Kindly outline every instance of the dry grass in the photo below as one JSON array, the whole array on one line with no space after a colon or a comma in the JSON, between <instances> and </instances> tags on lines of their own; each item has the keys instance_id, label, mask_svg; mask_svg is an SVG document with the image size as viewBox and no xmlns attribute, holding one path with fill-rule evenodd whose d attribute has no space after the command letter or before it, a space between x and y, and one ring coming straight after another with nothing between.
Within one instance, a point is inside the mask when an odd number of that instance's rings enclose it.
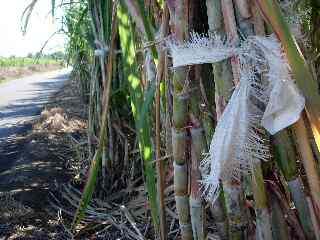
<instances>
[{"instance_id":1,"label":"dry grass","mask_svg":"<svg viewBox=\"0 0 320 240\"><path fill-rule=\"evenodd\" d=\"M77 117L71 117L65 112L63 108L59 107L54 107L50 109L46 109L41 112L40 120L33 126L34 131L48 131L52 132L69 133L76 132L81 130L86 129L87 125L86 121Z\"/></svg>"}]
</instances>

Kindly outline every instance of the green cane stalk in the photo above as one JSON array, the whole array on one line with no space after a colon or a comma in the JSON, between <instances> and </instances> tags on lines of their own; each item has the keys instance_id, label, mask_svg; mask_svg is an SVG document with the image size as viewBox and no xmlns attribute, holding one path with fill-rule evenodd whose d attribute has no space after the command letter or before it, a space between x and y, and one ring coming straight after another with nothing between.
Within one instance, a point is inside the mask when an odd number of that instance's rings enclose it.
<instances>
[{"instance_id":1,"label":"green cane stalk","mask_svg":"<svg viewBox=\"0 0 320 240\"><path fill-rule=\"evenodd\" d=\"M173 78L173 107L172 120L173 124L172 129L172 141L174 165L174 185L176 206L178 215L181 235L181 239L186 240L193 239L193 235L190 216L190 212L188 187L188 169L186 149L187 143L188 108L189 96L187 93L187 67L180 67L175 70ZM188 1L182 0L175 1L175 15L171 17L175 25L175 33L178 41L182 42L185 40L188 33L188 21L186 17L185 9L189 9Z\"/></svg>"},{"instance_id":2,"label":"green cane stalk","mask_svg":"<svg viewBox=\"0 0 320 240\"><path fill-rule=\"evenodd\" d=\"M288 130L283 130L273 136L273 143L275 155L276 162L278 166L282 172L288 184L288 187L292 197L293 201L298 212L299 219L304 232L308 239L315 239L314 231L309 210L308 205L304 191L302 182L298 172L296 161L297 159L293 141L290 137Z\"/></svg>"}]
</instances>

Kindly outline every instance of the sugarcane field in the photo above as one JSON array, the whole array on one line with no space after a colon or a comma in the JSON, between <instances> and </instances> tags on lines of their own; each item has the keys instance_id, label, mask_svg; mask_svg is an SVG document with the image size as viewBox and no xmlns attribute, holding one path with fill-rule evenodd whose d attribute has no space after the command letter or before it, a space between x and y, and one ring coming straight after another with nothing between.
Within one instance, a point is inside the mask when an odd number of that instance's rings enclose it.
<instances>
[{"instance_id":1,"label":"sugarcane field","mask_svg":"<svg viewBox=\"0 0 320 240\"><path fill-rule=\"evenodd\" d=\"M11 0L0 3L0 240L228 240L320 240L320 0L40 0Z\"/></svg>"}]
</instances>

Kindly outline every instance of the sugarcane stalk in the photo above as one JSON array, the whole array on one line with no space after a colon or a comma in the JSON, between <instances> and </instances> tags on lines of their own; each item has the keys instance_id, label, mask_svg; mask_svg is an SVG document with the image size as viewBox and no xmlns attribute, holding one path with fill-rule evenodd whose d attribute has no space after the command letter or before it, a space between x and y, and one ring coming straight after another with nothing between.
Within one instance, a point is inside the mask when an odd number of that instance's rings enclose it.
<instances>
[{"instance_id":1,"label":"sugarcane stalk","mask_svg":"<svg viewBox=\"0 0 320 240\"><path fill-rule=\"evenodd\" d=\"M216 109L217 121L220 118L227 104L227 103L231 96L232 92L233 85L232 80L233 79L232 70L229 60L225 60L220 63L217 63L213 64L213 70L215 85L215 99Z\"/></svg>"},{"instance_id":2,"label":"sugarcane stalk","mask_svg":"<svg viewBox=\"0 0 320 240\"><path fill-rule=\"evenodd\" d=\"M307 178L308 182L311 192L312 199L314 203L315 212L317 216L318 217L319 217L320 209L320 181L319 176L317 171L317 167L315 161L310 144L308 140L308 136L306 127L303 118L300 118L293 126L294 131L296 136L297 146L300 153L302 162L307 175Z\"/></svg>"},{"instance_id":3,"label":"sugarcane stalk","mask_svg":"<svg viewBox=\"0 0 320 240\"><path fill-rule=\"evenodd\" d=\"M219 237L222 239L229 239L229 228L227 212L225 201L225 197L224 195L223 188L222 184L220 184L220 188L221 188L219 196L217 200L214 204L210 205L210 209L214 219L215 224L217 225L217 229Z\"/></svg>"},{"instance_id":4,"label":"sugarcane stalk","mask_svg":"<svg viewBox=\"0 0 320 240\"><path fill-rule=\"evenodd\" d=\"M249 5L249 1L247 0L234 0L236 6L241 16L245 19L247 19L251 17L251 13Z\"/></svg>"},{"instance_id":5,"label":"sugarcane stalk","mask_svg":"<svg viewBox=\"0 0 320 240\"><path fill-rule=\"evenodd\" d=\"M319 233L318 236L316 235L317 231L318 228L317 223L312 221L312 216L311 211L313 211L314 210L309 208L307 200L308 196L305 194L303 184L301 179L299 175L297 178L288 182L288 185L293 201L298 212L300 222L302 227L304 231L304 233L307 239L319 239Z\"/></svg>"},{"instance_id":6,"label":"sugarcane stalk","mask_svg":"<svg viewBox=\"0 0 320 240\"><path fill-rule=\"evenodd\" d=\"M200 109L200 117L204 131L206 141L206 145L209 146L214 133L215 119L216 121L215 115L216 117L214 91L213 92L214 87L214 81L212 81L212 76L213 78L211 64L206 64L208 65L202 65L201 68L201 72L199 78L199 82L200 94L202 97L202 102L199 107Z\"/></svg>"},{"instance_id":7,"label":"sugarcane stalk","mask_svg":"<svg viewBox=\"0 0 320 240\"><path fill-rule=\"evenodd\" d=\"M240 32L246 37L253 34L252 22L250 10L247 0L236 0L234 7L231 1L221 1L225 4L222 4L224 16L225 27L229 32L229 37L236 45L239 41L239 38L237 34L237 27L236 27L234 14L236 14L237 23L239 24ZM267 237L266 239L270 239L271 234L270 217L267 210L267 205L263 205L264 209L261 209L261 211L256 211L257 217L257 229L259 233ZM240 80L240 68L239 59L236 57L232 57L231 60L232 70L234 78L233 82L237 85ZM258 188L253 188L254 196L259 195L259 196L266 197L264 186L263 184ZM256 170L262 166L258 163L254 168L254 175L258 175L260 177L264 178L258 174L260 174L260 172ZM238 238L242 236L239 234L231 237ZM228 196L228 192L225 190L225 196ZM241 190L238 188L238 192L242 194ZM260 222L259 218L264 218ZM240 205L238 209L242 207ZM231 228L231 233L232 231L232 225Z\"/></svg>"},{"instance_id":8,"label":"sugarcane stalk","mask_svg":"<svg viewBox=\"0 0 320 240\"><path fill-rule=\"evenodd\" d=\"M172 134L173 158L174 160L174 184L176 205L179 221L181 235L181 239L186 240L193 239L192 229L190 215L189 197L188 188L188 174L187 157L186 153L187 149L187 137L188 115L188 107L189 97L188 92L187 67L180 67L175 70L173 77L173 114L172 119L173 123ZM188 25L187 12L189 8L187 0L179 0L175 2L175 13L173 21L174 23L174 30L177 41L182 42L186 39L188 32Z\"/></svg>"},{"instance_id":9,"label":"sugarcane stalk","mask_svg":"<svg viewBox=\"0 0 320 240\"><path fill-rule=\"evenodd\" d=\"M257 0L260 9L280 40L284 48L293 76L306 99L306 111L314 137L319 151L320 147L320 96L318 92L318 84L313 77L311 72L299 48L299 47L290 31L289 27L284 18L278 3L273 0ZM300 118L297 123L293 125L293 128L297 137L298 148L301 154L302 160L307 173L307 177L316 213L319 219L320 211L320 194L319 190L320 186L320 180L319 175L316 169L316 164L308 140L308 136L304 121L304 120Z\"/></svg>"},{"instance_id":10,"label":"sugarcane stalk","mask_svg":"<svg viewBox=\"0 0 320 240\"><path fill-rule=\"evenodd\" d=\"M189 133L191 137L191 160L190 183L191 186L190 191L190 206L191 220L193 231L193 239L206 239L207 232L205 222L206 218L203 201L202 200L200 186L201 175L199 169L200 163L205 157L204 153L208 152L206 141L205 132L203 128L204 122L201 112L204 111L210 112L212 104L211 106L209 103L204 85L212 85L212 76L206 76L202 73L206 65L196 65L191 68L190 79L191 77L190 86L190 123L191 127ZM196 0L190 1L189 24L193 31L202 31L204 30L201 25L203 13L202 7L204 7L204 2L200 2ZM209 98L213 93L213 88L208 88L207 90ZM208 74L211 69L207 69L206 73ZM212 124L210 129L213 129Z\"/></svg>"},{"instance_id":11,"label":"sugarcane stalk","mask_svg":"<svg viewBox=\"0 0 320 240\"><path fill-rule=\"evenodd\" d=\"M207 140L211 140L213 135L216 120L215 97L215 91L213 91L215 85L213 80L212 69L212 64L205 64L201 65L197 65L200 67L201 66L199 77L199 88L202 102L200 105L200 112L203 125L206 134ZM209 142L207 142L207 145L209 145Z\"/></svg>"},{"instance_id":12,"label":"sugarcane stalk","mask_svg":"<svg viewBox=\"0 0 320 240\"><path fill-rule=\"evenodd\" d=\"M206 150L206 145L204 133L203 129L198 127L194 127L190 129L191 137L191 182L190 205L190 210L191 220L193 232L193 240L202 240L206 239L205 218L205 214L204 207L202 201L200 188L199 183L201 179L199 168L200 162L203 158L203 155Z\"/></svg>"},{"instance_id":13,"label":"sugarcane stalk","mask_svg":"<svg viewBox=\"0 0 320 240\"><path fill-rule=\"evenodd\" d=\"M255 1L251 1L251 5L252 21L254 26L254 30L255 34L261 36L265 36L266 32L265 33L265 28L264 21L262 17L259 9L256 2Z\"/></svg>"},{"instance_id":14,"label":"sugarcane stalk","mask_svg":"<svg viewBox=\"0 0 320 240\"><path fill-rule=\"evenodd\" d=\"M185 153L180 152L175 156L176 150L176 144L182 144L178 147L185 152L187 149L181 149L181 145L186 145L187 136L186 133L172 133L173 141L173 156L175 161L174 164L174 182L175 198L177 211L179 219L180 228L181 234L181 239L192 239L192 229L190 221L190 210L189 206L188 185L188 173L187 164L183 158L185 158ZM179 155L183 157L179 159L181 161L176 161L178 156ZM174 139L176 137L178 141ZM183 162L183 164L180 163Z\"/></svg>"},{"instance_id":15,"label":"sugarcane stalk","mask_svg":"<svg viewBox=\"0 0 320 240\"><path fill-rule=\"evenodd\" d=\"M203 124L204 131L205 133L206 141L207 145L210 145L210 142L213 136L214 132L214 122L211 115L208 111L204 110L201 113L201 117Z\"/></svg>"},{"instance_id":16,"label":"sugarcane stalk","mask_svg":"<svg viewBox=\"0 0 320 240\"><path fill-rule=\"evenodd\" d=\"M291 141L288 130L282 130L273 136L273 143L275 151L275 155L277 163L278 166L283 173L285 180L289 182L297 177L298 169L297 171L296 160L296 155L295 150L293 144L295 144Z\"/></svg>"},{"instance_id":17,"label":"sugarcane stalk","mask_svg":"<svg viewBox=\"0 0 320 240\"><path fill-rule=\"evenodd\" d=\"M320 96L318 92L318 83L313 77L308 65L304 58L298 45L294 37L291 33L288 25L283 16L279 5L276 0L256 0L257 3L266 20L272 27L277 36L282 44L292 71L293 76L306 99L306 110L313 134L319 150L320 150Z\"/></svg>"},{"instance_id":18,"label":"sugarcane stalk","mask_svg":"<svg viewBox=\"0 0 320 240\"><path fill-rule=\"evenodd\" d=\"M234 5L232 0L221 0L221 8L223 19L225 31L227 35L229 40L235 43L238 43L239 39L237 31L237 25L234 13Z\"/></svg>"},{"instance_id":19,"label":"sugarcane stalk","mask_svg":"<svg viewBox=\"0 0 320 240\"><path fill-rule=\"evenodd\" d=\"M169 64L169 58L167 53L166 52L165 61L165 65L164 69L165 71L164 75L165 81L165 134L166 154L168 155L172 155L172 128L171 120L172 110L172 105L171 84L171 80L172 76L169 72L168 68ZM171 162L172 158L167 162Z\"/></svg>"},{"instance_id":20,"label":"sugarcane stalk","mask_svg":"<svg viewBox=\"0 0 320 240\"><path fill-rule=\"evenodd\" d=\"M258 163L254 165L253 176L252 184L253 183L252 189L253 187L254 201L255 205L254 205L257 217L256 216L257 226L256 231L257 239L267 239L272 240L272 235L270 217L267 206L268 206L267 202L267 198L265 192L265 188L262 171L261 165L262 164Z\"/></svg>"},{"instance_id":21,"label":"sugarcane stalk","mask_svg":"<svg viewBox=\"0 0 320 240\"><path fill-rule=\"evenodd\" d=\"M212 82L212 75L211 73L212 69L205 65L195 67L197 69L201 68L201 74L197 74L201 76L198 76L195 78L199 78L200 88L201 93L203 102L200 106L201 123L202 123L204 129L206 141L205 143L200 143L204 140L199 140L200 145L209 146L214 133L214 124L213 117L215 114L215 108L213 108L215 99L214 98L214 93L212 94L211 90L214 86L214 82ZM223 188L221 184L221 191L218 200L214 204L210 204L211 213L214 218L214 222L217 226L217 230L219 235L221 239L227 239L229 230L228 229L228 219L226 213L225 203L224 199ZM193 137L191 141L196 143L199 141ZM201 148L206 148L201 152L208 152L207 146ZM192 107L199 105L200 104L192 104ZM193 127L193 131L191 131L191 136L193 136L194 129ZM202 159L204 156L198 155ZM190 178L193 179L193 177Z\"/></svg>"},{"instance_id":22,"label":"sugarcane stalk","mask_svg":"<svg viewBox=\"0 0 320 240\"><path fill-rule=\"evenodd\" d=\"M218 121L224 109L227 104L227 100L231 97L233 85L233 78L231 66L229 60L225 60L218 63L212 64L213 68L213 72L215 85L215 97L216 113L217 119ZM207 0L206 2L208 19L209 31L215 34L225 34L224 27L221 5L221 1ZM211 207L211 211L213 215L215 221L218 226L228 226L227 207L224 208L225 204L225 199L223 195L223 191L221 189L221 193L217 201ZM225 227L226 228L219 228L219 233L220 237L227 237L229 228ZM223 189L223 186L221 184L221 188Z\"/></svg>"},{"instance_id":23,"label":"sugarcane stalk","mask_svg":"<svg viewBox=\"0 0 320 240\"><path fill-rule=\"evenodd\" d=\"M282 172L288 184L288 187L292 197L293 201L298 212L299 219L305 234L308 239L315 239L314 228L311 218L310 212L308 208L308 204L306 198L307 197L303 190L303 185L297 169L296 162L296 153L294 147L287 130L282 130L273 137L274 141L275 157L277 164Z\"/></svg>"},{"instance_id":24,"label":"sugarcane stalk","mask_svg":"<svg viewBox=\"0 0 320 240\"><path fill-rule=\"evenodd\" d=\"M307 197L306 199L308 203L309 211L310 209L311 220L313 224L315 230L316 240L319 240L320 238L320 227L318 226L318 222L317 217L315 213L311 197Z\"/></svg>"},{"instance_id":25,"label":"sugarcane stalk","mask_svg":"<svg viewBox=\"0 0 320 240\"><path fill-rule=\"evenodd\" d=\"M235 5L235 12L236 20L238 24L240 31L241 35L246 38L247 37L255 34L254 29L254 25L252 21L253 19L251 18L252 16L250 12L250 8L247 2L247 0L234 0L236 4Z\"/></svg>"},{"instance_id":26,"label":"sugarcane stalk","mask_svg":"<svg viewBox=\"0 0 320 240\"><path fill-rule=\"evenodd\" d=\"M267 180L268 187L269 191L272 195L273 196L277 198L277 202L280 206L282 210L285 214L289 226L293 228L296 236L297 236L297 238L302 240L306 239L302 229L298 220L295 213L291 210L291 208L289 204L286 200L286 198L283 194L279 186L273 181Z\"/></svg>"},{"instance_id":27,"label":"sugarcane stalk","mask_svg":"<svg viewBox=\"0 0 320 240\"><path fill-rule=\"evenodd\" d=\"M160 87L160 83L164 76L165 58L165 50L161 49L160 53L159 62L157 69L156 84L156 98L155 102L156 108L156 152L157 171L158 177L157 184L159 200L160 226L160 236L161 240L167 239L166 220L166 216L165 207L166 209L164 198L165 183L164 179L165 175L164 170L164 163L160 160L161 156L160 147L161 149L161 138L160 134L161 130L160 121L160 100L161 96ZM165 5L162 18L162 22L161 37L162 38L166 36L168 32L169 16L169 12L167 7Z\"/></svg>"},{"instance_id":28,"label":"sugarcane stalk","mask_svg":"<svg viewBox=\"0 0 320 240\"><path fill-rule=\"evenodd\" d=\"M283 131L274 137L276 144L275 148L276 148L278 154L276 159L285 177L288 182L289 189L293 198L293 200L297 208L299 215L300 221L306 235L309 239L314 239L313 229L310 216L310 212L307 207L306 196L303 191L303 185L302 185L296 168L295 157L295 153L292 145L287 141L290 141L289 137L286 132ZM259 34L263 33L261 21L259 15L256 15L257 23L255 28L259 31ZM254 12L258 12L257 7L260 11L261 7L259 1L256 1L253 7Z\"/></svg>"},{"instance_id":29,"label":"sugarcane stalk","mask_svg":"<svg viewBox=\"0 0 320 240\"><path fill-rule=\"evenodd\" d=\"M246 215L244 209L244 198L240 184L233 181L222 183L224 195L224 201L216 204L217 205L212 207L215 209L214 213L216 214L215 219L224 221L228 220L229 227L224 229L230 232L227 234L223 233L220 235L224 236L228 235L228 239L240 239L245 236L246 220ZM235 59L231 59L231 65L229 60L222 61L213 65L213 70L215 85L216 112L218 121L232 93L233 86L233 82L237 83L239 79L239 70L236 64ZM227 31L228 38L234 41L238 41L237 36L235 19L233 13L233 5L232 1L220 1L206 0L209 29L211 33L220 34L223 38ZM223 199L219 197L218 201L222 201ZM227 218L223 217L227 213Z\"/></svg>"},{"instance_id":30,"label":"sugarcane stalk","mask_svg":"<svg viewBox=\"0 0 320 240\"><path fill-rule=\"evenodd\" d=\"M173 128L172 135L173 158L174 160L174 184L175 196L177 212L179 217L179 221L181 234L182 239L192 239L192 230L190 220L189 196L188 193L188 172L186 160L187 140L187 132L183 129L179 131Z\"/></svg>"},{"instance_id":31,"label":"sugarcane stalk","mask_svg":"<svg viewBox=\"0 0 320 240\"><path fill-rule=\"evenodd\" d=\"M289 239L289 234L288 227L286 221L284 217L284 214L280 205L278 202L277 198L272 194L271 195L269 198L269 199L271 206L271 214L272 230L273 240L285 240Z\"/></svg>"},{"instance_id":32,"label":"sugarcane stalk","mask_svg":"<svg viewBox=\"0 0 320 240\"><path fill-rule=\"evenodd\" d=\"M263 175L261 166L261 162L258 162L253 165L252 186L255 206L256 218L256 234L258 239L272 239L271 217L269 213L267 200L267 196L263 178ZM243 13L244 11L243 9L239 8L239 4L237 4L235 10L237 22L239 23L240 31L247 37L254 34L254 23L250 17L250 19ZM246 5L248 13L250 9L248 5ZM259 29L259 33L263 33L263 29ZM255 16L257 20L260 16ZM263 81L263 76L261 76L261 77Z\"/></svg>"},{"instance_id":33,"label":"sugarcane stalk","mask_svg":"<svg viewBox=\"0 0 320 240\"><path fill-rule=\"evenodd\" d=\"M190 194L189 199L191 223L192 227L193 237L194 240L205 240L206 236L205 221L206 217L202 200L200 188L200 184L201 176L199 168L201 161L204 157L203 153L207 152L204 132L202 126L202 121L200 112L201 92L200 88L202 79L201 74L201 66L197 65L190 68L189 76L190 80L190 97L189 120L190 127L188 130L188 134L190 137L190 154L191 158L190 171ZM200 12L198 1L192 0L194 1L190 1L189 12L189 28L195 31L198 29L198 23L199 19L195 16Z\"/></svg>"},{"instance_id":34,"label":"sugarcane stalk","mask_svg":"<svg viewBox=\"0 0 320 240\"><path fill-rule=\"evenodd\" d=\"M237 25L234 13L235 9L234 8L233 1L231 0L221 0L221 7L224 23L225 32L226 32L228 40L235 44L239 44L239 37L237 31ZM239 83L240 79L240 68L239 59L237 56L233 56L232 58L231 56L231 62L233 77L233 81L236 86Z\"/></svg>"}]
</instances>

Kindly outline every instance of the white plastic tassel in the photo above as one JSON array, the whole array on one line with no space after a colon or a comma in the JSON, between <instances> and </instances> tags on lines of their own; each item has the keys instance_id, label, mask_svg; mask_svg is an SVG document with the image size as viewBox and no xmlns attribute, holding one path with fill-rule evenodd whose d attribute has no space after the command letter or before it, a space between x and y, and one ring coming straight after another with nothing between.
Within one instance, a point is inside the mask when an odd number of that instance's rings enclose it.
<instances>
[{"instance_id":1,"label":"white plastic tassel","mask_svg":"<svg viewBox=\"0 0 320 240\"><path fill-rule=\"evenodd\" d=\"M272 135L292 124L296 122L300 118L300 114L303 110L305 105L305 100L303 96L299 94L297 90L295 85L290 81L285 80L281 81L277 81L272 90L270 95L270 99L261 121L262 126Z\"/></svg>"},{"instance_id":2,"label":"white plastic tassel","mask_svg":"<svg viewBox=\"0 0 320 240\"><path fill-rule=\"evenodd\" d=\"M169 41L168 44L172 58L174 68L181 66L208 63L212 63L217 62L238 54L238 48L232 46L231 43L225 41L219 36L215 35L211 35L208 37L195 33L191 33L190 41L180 44L173 41Z\"/></svg>"},{"instance_id":3,"label":"white plastic tassel","mask_svg":"<svg viewBox=\"0 0 320 240\"><path fill-rule=\"evenodd\" d=\"M256 123L256 119L254 115L250 116L247 98L249 97L250 89L249 84L241 81L234 91L231 98L220 119L215 130L215 133L211 142L209 153L202 163L203 181L202 179L203 191L207 198L213 201L218 197L219 183L220 180L240 179L241 173L244 171L250 171L253 161L260 159L265 160L268 155L267 150L263 144L263 140L254 132L254 128L250 130ZM253 157L250 153L252 149L256 149L256 147L259 147L265 151L261 156Z\"/></svg>"},{"instance_id":4,"label":"white plastic tassel","mask_svg":"<svg viewBox=\"0 0 320 240\"><path fill-rule=\"evenodd\" d=\"M303 110L305 105L305 99L299 92L290 75L290 68L284 56L282 56L281 45L275 38L271 38L255 37L255 44L259 45L269 66L269 70L266 74L269 84L267 95L269 100L261 122L261 125L272 135L296 122L299 118L300 114Z\"/></svg>"},{"instance_id":5,"label":"white plastic tassel","mask_svg":"<svg viewBox=\"0 0 320 240\"><path fill-rule=\"evenodd\" d=\"M170 41L169 46L173 60L173 67L203 63L214 63L237 55L240 62L240 82L236 87L227 106L217 124L207 157L201 163L203 193L208 200L215 201L218 196L220 180L240 180L241 175L251 171L256 161L266 161L270 158L268 143L263 137L263 128L273 134L297 121L304 106L304 98L299 93L290 75L290 69L282 53L281 46L275 37L251 37L242 43L240 47L235 47L215 36L206 37L195 34L191 34L191 41L180 45Z\"/></svg>"}]
</instances>

